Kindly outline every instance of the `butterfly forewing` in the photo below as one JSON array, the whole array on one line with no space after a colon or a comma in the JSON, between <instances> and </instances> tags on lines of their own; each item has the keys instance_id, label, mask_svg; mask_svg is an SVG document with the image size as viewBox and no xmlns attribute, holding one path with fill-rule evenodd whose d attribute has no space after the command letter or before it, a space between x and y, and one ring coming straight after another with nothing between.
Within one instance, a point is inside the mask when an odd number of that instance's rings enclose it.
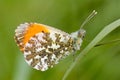
<instances>
[{"instance_id":1,"label":"butterfly forewing","mask_svg":"<svg viewBox=\"0 0 120 80\"><path fill-rule=\"evenodd\" d=\"M19 46L23 41L24 44L23 50L22 48L24 54L23 54L27 63L34 68L38 70L44 71L51 67L53 67L53 65L58 63L61 59L66 57L68 55L75 50L73 44L74 46L74 41L72 37L68 34L60 30L53 28L49 26L44 25L40 24L42 25L42 28L41 28L37 28L43 30L38 30L38 32L33 35L34 34L26 30L30 29L28 28L30 27L32 28L33 26L28 26L28 27L25 31L25 33L23 30L22 34L24 32L23 36L25 37L23 38L27 38L25 36L29 37L29 39L22 39L24 40L20 42L19 43L19 39L16 39L18 43ZM34 25L35 23L30 24L32 25L32 24ZM44 27L45 27L45 29L41 29L43 28ZM16 38L19 38L17 35ZM18 33L16 30L16 34ZM39 25L38 27L40 27ZM28 41L25 41L26 40Z\"/></svg>"}]
</instances>

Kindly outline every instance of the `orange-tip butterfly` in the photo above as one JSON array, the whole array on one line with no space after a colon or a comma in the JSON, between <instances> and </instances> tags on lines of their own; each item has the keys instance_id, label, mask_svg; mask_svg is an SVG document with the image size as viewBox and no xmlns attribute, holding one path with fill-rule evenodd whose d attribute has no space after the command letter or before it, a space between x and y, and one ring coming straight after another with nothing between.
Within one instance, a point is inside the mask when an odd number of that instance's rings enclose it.
<instances>
[{"instance_id":1,"label":"orange-tip butterfly","mask_svg":"<svg viewBox=\"0 0 120 80\"><path fill-rule=\"evenodd\" d=\"M62 59L69 55L70 53L74 53L75 51L80 50L80 47L82 43L83 39L83 38L85 35L86 31L83 29L82 28L85 24L87 22L96 14L98 13L94 10L83 23L81 26L81 28L77 31L70 34L67 33L58 29L52 27L47 25L35 23L28 23L20 24L15 31L15 40L20 49L23 53L25 60L29 65L38 70L44 71L54 66L54 64L56 64Z\"/></svg>"}]
</instances>

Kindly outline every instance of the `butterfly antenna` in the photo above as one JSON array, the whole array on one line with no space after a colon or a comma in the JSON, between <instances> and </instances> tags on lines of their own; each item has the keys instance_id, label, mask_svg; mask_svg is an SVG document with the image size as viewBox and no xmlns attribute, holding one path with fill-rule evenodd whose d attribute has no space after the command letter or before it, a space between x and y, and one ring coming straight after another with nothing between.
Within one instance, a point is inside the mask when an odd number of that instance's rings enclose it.
<instances>
[{"instance_id":1,"label":"butterfly antenna","mask_svg":"<svg viewBox=\"0 0 120 80\"><path fill-rule=\"evenodd\" d=\"M89 19L92 19L97 13L94 9L93 11L85 20L80 27L81 30L85 24L89 21L91 20Z\"/></svg>"}]
</instances>

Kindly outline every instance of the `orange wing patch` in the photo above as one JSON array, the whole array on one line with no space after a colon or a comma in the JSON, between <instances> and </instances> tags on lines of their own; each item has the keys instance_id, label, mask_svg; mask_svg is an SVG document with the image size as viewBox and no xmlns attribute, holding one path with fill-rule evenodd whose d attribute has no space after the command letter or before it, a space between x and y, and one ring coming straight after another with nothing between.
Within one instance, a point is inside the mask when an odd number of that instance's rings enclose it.
<instances>
[{"instance_id":1,"label":"orange wing patch","mask_svg":"<svg viewBox=\"0 0 120 80\"><path fill-rule=\"evenodd\" d=\"M50 33L49 32L49 31L45 26L40 24L34 24L36 23L32 24L31 23L30 28L29 26L24 36L23 44L24 43L25 45L27 41L28 42L29 39L36 34L40 32Z\"/></svg>"}]
</instances>

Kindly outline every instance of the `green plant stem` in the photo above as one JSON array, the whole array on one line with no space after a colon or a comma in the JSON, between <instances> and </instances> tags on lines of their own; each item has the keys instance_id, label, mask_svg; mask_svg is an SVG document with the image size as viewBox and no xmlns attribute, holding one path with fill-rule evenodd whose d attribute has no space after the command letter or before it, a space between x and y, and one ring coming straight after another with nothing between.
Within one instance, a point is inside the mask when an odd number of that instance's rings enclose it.
<instances>
[{"instance_id":1,"label":"green plant stem","mask_svg":"<svg viewBox=\"0 0 120 80\"><path fill-rule=\"evenodd\" d=\"M86 56L88 52L89 51L101 40L112 31L118 27L120 26L120 19L117 20L108 25L95 37L91 42L92 43L89 43L87 47L77 56L74 62L74 64L73 62L69 68L68 68L63 77L62 80L66 80L67 77L75 66L78 64L80 64L80 61L83 57L84 59L85 54Z\"/></svg>"},{"instance_id":2,"label":"green plant stem","mask_svg":"<svg viewBox=\"0 0 120 80\"><path fill-rule=\"evenodd\" d=\"M31 73L31 71L27 64L25 62L23 58L23 56L19 56L16 58L16 62L15 65L16 65L14 69L15 69L14 72L13 79L11 80L30 80L28 79ZM17 52L20 54L23 54L19 52Z\"/></svg>"}]
</instances>

